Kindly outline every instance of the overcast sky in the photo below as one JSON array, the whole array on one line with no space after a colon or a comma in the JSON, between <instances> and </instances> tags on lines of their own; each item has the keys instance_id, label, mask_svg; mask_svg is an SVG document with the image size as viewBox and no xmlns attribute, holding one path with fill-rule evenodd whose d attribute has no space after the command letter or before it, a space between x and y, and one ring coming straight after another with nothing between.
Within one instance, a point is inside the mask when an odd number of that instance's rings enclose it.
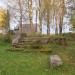
<instances>
[{"instance_id":1,"label":"overcast sky","mask_svg":"<svg viewBox=\"0 0 75 75\"><path fill-rule=\"evenodd\" d=\"M5 8L6 10L6 5L3 0L0 0L0 7Z\"/></svg>"}]
</instances>

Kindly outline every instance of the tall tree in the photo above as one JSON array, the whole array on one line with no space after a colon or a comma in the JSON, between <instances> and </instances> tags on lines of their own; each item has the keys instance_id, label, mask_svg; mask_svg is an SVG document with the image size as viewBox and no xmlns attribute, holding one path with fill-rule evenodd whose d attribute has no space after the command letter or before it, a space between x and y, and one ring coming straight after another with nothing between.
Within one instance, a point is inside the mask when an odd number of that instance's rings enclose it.
<instances>
[{"instance_id":1,"label":"tall tree","mask_svg":"<svg viewBox=\"0 0 75 75\"><path fill-rule=\"evenodd\" d=\"M9 31L10 29L10 14L8 9L7 12L7 21L6 19L7 23L6 29Z\"/></svg>"},{"instance_id":2,"label":"tall tree","mask_svg":"<svg viewBox=\"0 0 75 75\"><path fill-rule=\"evenodd\" d=\"M20 14L20 29L19 27L21 34L22 32L22 22L23 24L22 18L23 20L22 15L23 15L22 12L22 0L19 0L19 4L18 2L19 6Z\"/></svg>"},{"instance_id":3,"label":"tall tree","mask_svg":"<svg viewBox=\"0 0 75 75\"><path fill-rule=\"evenodd\" d=\"M62 34L62 30L63 20L65 9L65 5L64 0L60 0L60 7L59 12L60 16L59 29L59 34Z\"/></svg>"},{"instance_id":4,"label":"tall tree","mask_svg":"<svg viewBox=\"0 0 75 75\"><path fill-rule=\"evenodd\" d=\"M40 34L42 34L42 0L39 0L39 26Z\"/></svg>"},{"instance_id":5,"label":"tall tree","mask_svg":"<svg viewBox=\"0 0 75 75\"><path fill-rule=\"evenodd\" d=\"M47 33L49 36L50 32L50 24L51 16L52 4L52 0L42 0L42 7L41 5L42 11L41 9L43 17L47 23Z\"/></svg>"},{"instance_id":6,"label":"tall tree","mask_svg":"<svg viewBox=\"0 0 75 75\"><path fill-rule=\"evenodd\" d=\"M27 9L28 5L27 4L28 0L13 0L15 1L8 0L8 7L11 15L11 19L13 22L17 22L19 26L20 33L22 33L22 24L26 22L27 22L28 17L27 13L30 13L28 11L28 7ZM12 5L11 6L11 4L12 4Z\"/></svg>"},{"instance_id":7,"label":"tall tree","mask_svg":"<svg viewBox=\"0 0 75 75\"><path fill-rule=\"evenodd\" d=\"M64 0L55 0L54 6L57 7L53 10L55 10L55 14L56 26L56 34L58 34L58 31L61 35L62 31L63 19L65 11L65 5Z\"/></svg>"},{"instance_id":8,"label":"tall tree","mask_svg":"<svg viewBox=\"0 0 75 75\"><path fill-rule=\"evenodd\" d=\"M32 12L33 14L32 10L33 12L32 7L32 0L28 0L28 4L29 8L28 11L29 9L29 16L30 24L30 28L32 32L34 31L33 24L33 17Z\"/></svg>"}]
</instances>

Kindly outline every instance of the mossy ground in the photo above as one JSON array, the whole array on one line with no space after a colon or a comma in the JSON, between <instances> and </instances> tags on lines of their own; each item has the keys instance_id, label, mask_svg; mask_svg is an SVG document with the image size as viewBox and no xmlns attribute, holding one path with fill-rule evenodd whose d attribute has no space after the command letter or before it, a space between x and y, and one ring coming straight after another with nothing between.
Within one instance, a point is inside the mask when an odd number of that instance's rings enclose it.
<instances>
[{"instance_id":1,"label":"mossy ground","mask_svg":"<svg viewBox=\"0 0 75 75\"><path fill-rule=\"evenodd\" d=\"M3 42L5 43L1 42L0 45L0 75L75 75L75 41L74 37L75 38L74 36L75 34L66 34L68 35L64 35L67 39L68 44L64 46L59 45L55 44L50 44L49 47L52 51L51 53L45 52L13 52L6 50L12 46L10 44L6 42L7 43ZM62 64L64 65L57 68L50 68L49 65L48 60L49 62L49 55L53 55L51 54L57 54L61 57L64 64Z\"/></svg>"}]
</instances>

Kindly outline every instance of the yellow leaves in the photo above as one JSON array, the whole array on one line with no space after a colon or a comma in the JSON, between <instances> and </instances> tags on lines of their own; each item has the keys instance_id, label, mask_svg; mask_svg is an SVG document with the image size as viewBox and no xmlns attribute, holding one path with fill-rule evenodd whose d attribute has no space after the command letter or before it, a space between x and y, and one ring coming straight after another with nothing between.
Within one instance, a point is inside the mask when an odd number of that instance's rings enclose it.
<instances>
[{"instance_id":1,"label":"yellow leaves","mask_svg":"<svg viewBox=\"0 0 75 75\"><path fill-rule=\"evenodd\" d=\"M6 19L7 15L5 10L1 9L0 10L0 27L4 27L6 23Z\"/></svg>"},{"instance_id":2,"label":"yellow leaves","mask_svg":"<svg viewBox=\"0 0 75 75\"><path fill-rule=\"evenodd\" d=\"M4 16L5 14L6 16L6 11L2 9L0 9L0 17Z\"/></svg>"},{"instance_id":3,"label":"yellow leaves","mask_svg":"<svg viewBox=\"0 0 75 75\"><path fill-rule=\"evenodd\" d=\"M42 0L42 6L46 9L44 10L49 9L50 10L51 5L52 1L50 0Z\"/></svg>"}]
</instances>

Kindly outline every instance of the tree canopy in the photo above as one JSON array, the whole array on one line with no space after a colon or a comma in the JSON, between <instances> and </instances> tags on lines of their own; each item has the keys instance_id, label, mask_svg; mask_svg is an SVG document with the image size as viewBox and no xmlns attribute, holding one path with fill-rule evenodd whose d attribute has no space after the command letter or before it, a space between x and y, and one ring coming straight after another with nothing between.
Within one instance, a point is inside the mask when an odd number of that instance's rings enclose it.
<instances>
[{"instance_id":1,"label":"tree canopy","mask_svg":"<svg viewBox=\"0 0 75 75\"><path fill-rule=\"evenodd\" d=\"M2 9L0 9L0 27L5 27L7 24L7 14L6 10Z\"/></svg>"}]
</instances>

